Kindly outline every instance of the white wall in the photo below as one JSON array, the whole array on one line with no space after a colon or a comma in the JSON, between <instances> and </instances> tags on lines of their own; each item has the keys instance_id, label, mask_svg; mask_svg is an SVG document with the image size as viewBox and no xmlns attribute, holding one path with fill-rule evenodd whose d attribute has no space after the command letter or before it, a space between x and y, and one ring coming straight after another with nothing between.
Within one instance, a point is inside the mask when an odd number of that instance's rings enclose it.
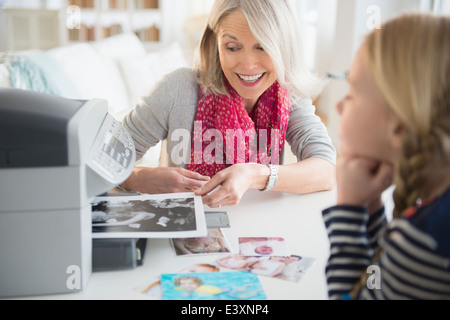
<instances>
[{"instance_id":1,"label":"white wall","mask_svg":"<svg viewBox=\"0 0 450 320\"><path fill-rule=\"evenodd\" d=\"M168 33L167 38L170 42L177 41L182 43L186 42L184 31L183 33L185 23L192 17L199 16L209 13L211 7L214 2L211 0L160 0L161 5L166 13L165 29Z\"/></svg>"},{"instance_id":2,"label":"white wall","mask_svg":"<svg viewBox=\"0 0 450 320\"><path fill-rule=\"evenodd\" d=\"M382 23L403 13L413 11L421 11L421 0L357 0L357 7L355 13L355 29L354 42L356 47L359 47L365 35L371 31L367 26L368 19L372 15L367 13L367 9L371 6L375 6L379 8L381 21Z\"/></svg>"},{"instance_id":3,"label":"white wall","mask_svg":"<svg viewBox=\"0 0 450 320\"><path fill-rule=\"evenodd\" d=\"M368 26L373 23L374 11L368 11L369 6L374 6L379 9L380 19L381 23L409 11L415 11L423 9L421 5L424 0L319 0L319 21L318 26L319 38L318 38L315 69L321 74L326 75L328 71L346 71L350 68L353 57L363 40L365 35L372 31ZM346 93L348 86L345 80L331 80L322 95L317 105L320 111L328 116L328 126L329 132L335 146L339 149L338 129L339 117L335 109L335 105Z\"/></svg>"},{"instance_id":4,"label":"white wall","mask_svg":"<svg viewBox=\"0 0 450 320\"><path fill-rule=\"evenodd\" d=\"M7 43L6 24L6 19L4 11L0 8L0 52L3 51L7 50Z\"/></svg>"},{"instance_id":5,"label":"white wall","mask_svg":"<svg viewBox=\"0 0 450 320\"><path fill-rule=\"evenodd\" d=\"M326 76L329 71L335 71L339 72L348 70L351 63L354 50L353 36L355 33L355 27L354 18L358 0L319 0L318 39L316 53L316 58L315 69L321 75ZM337 102L347 90L348 86L345 80L331 80L318 101L317 106L321 113L327 115L328 119L328 130L335 146L339 148L338 133L338 120L336 119L334 107Z\"/></svg>"}]
</instances>

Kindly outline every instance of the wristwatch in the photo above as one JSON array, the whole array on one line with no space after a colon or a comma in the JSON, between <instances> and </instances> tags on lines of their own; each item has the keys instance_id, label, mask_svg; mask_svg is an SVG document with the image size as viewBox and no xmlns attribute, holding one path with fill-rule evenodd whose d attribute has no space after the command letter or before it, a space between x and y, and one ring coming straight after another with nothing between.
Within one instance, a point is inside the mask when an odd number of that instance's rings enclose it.
<instances>
[{"instance_id":1,"label":"wristwatch","mask_svg":"<svg viewBox=\"0 0 450 320\"><path fill-rule=\"evenodd\" d=\"M267 165L270 170L270 174L266 185L265 189L264 189L260 191L267 192L273 189L275 186L277 182L278 176L277 177L278 166L272 165L273 164L269 164Z\"/></svg>"}]
</instances>

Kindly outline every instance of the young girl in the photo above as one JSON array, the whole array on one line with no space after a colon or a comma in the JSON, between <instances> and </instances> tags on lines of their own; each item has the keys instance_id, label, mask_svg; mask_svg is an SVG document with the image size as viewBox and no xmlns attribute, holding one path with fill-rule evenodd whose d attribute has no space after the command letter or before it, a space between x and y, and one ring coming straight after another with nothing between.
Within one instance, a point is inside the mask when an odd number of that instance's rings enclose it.
<instances>
[{"instance_id":1,"label":"young girl","mask_svg":"<svg viewBox=\"0 0 450 320\"><path fill-rule=\"evenodd\" d=\"M325 210L323 214L331 245L331 252L326 271L330 299L450 299L450 53L450 17L437 17L421 14L409 14L390 21L369 35L355 57L349 76L350 89L347 96L336 106L341 116L340 134L342 145L337 174L338 190L338 202L336 207ZM381 201L381 193L391 185L393 177L396 188L394 194L394 220L388 224Z\"/></svg>"}]
</instances>

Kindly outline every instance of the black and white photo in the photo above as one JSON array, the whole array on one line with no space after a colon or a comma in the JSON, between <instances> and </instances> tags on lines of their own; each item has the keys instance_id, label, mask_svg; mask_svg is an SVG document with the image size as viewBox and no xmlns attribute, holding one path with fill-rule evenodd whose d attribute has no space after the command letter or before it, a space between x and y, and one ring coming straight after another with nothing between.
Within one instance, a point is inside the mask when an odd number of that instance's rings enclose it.
<instances>
[{"instance_id":1,"label":"black and white photo","mask_svg":"<svg viewBox=\"0 0 450 320\"><path fill-rule=\"evenodd\" d=\"M93 238L182 238L194 236L206 236L207 230L201 198L190 194L168 194L162 195L118 196L96 197L92 203L92 226Z\"/></svg>"}]
</instances>

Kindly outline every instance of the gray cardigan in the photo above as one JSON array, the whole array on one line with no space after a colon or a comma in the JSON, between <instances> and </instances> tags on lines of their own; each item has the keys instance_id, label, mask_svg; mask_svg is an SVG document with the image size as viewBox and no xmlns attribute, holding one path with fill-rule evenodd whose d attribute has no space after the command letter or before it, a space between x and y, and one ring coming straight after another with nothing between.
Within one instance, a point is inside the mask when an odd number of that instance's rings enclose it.
<instances>
[{"instance_id":1,"label":"gray cardigan","mask_svg":"<svg viewBox=\"0 0 450 320\"><path fill-rule=\"evenodd\" d=\"M138 160L142 158L148 149L167 139L167 150L169 157L169 165L175 167L186 167L190 156L190 150L184 154L185 158L183 163L174 162L171 156L173 152L179 153L181 144L191 143L198 103L199 85L194 70L186 68L182 68L168 74L155 85L148 95L142 98L142 102L135 107L123 120L123 124L134 140ZM325 126L315 114L315 109L310 99L304 99L293 96L290 114L290 118L286 136L286 140L299 161L314 157L324 159L336 165L336 151L332 144ZM180 140L180 133L188 133L188 141Z\"/></svg>"}]
</instances>

